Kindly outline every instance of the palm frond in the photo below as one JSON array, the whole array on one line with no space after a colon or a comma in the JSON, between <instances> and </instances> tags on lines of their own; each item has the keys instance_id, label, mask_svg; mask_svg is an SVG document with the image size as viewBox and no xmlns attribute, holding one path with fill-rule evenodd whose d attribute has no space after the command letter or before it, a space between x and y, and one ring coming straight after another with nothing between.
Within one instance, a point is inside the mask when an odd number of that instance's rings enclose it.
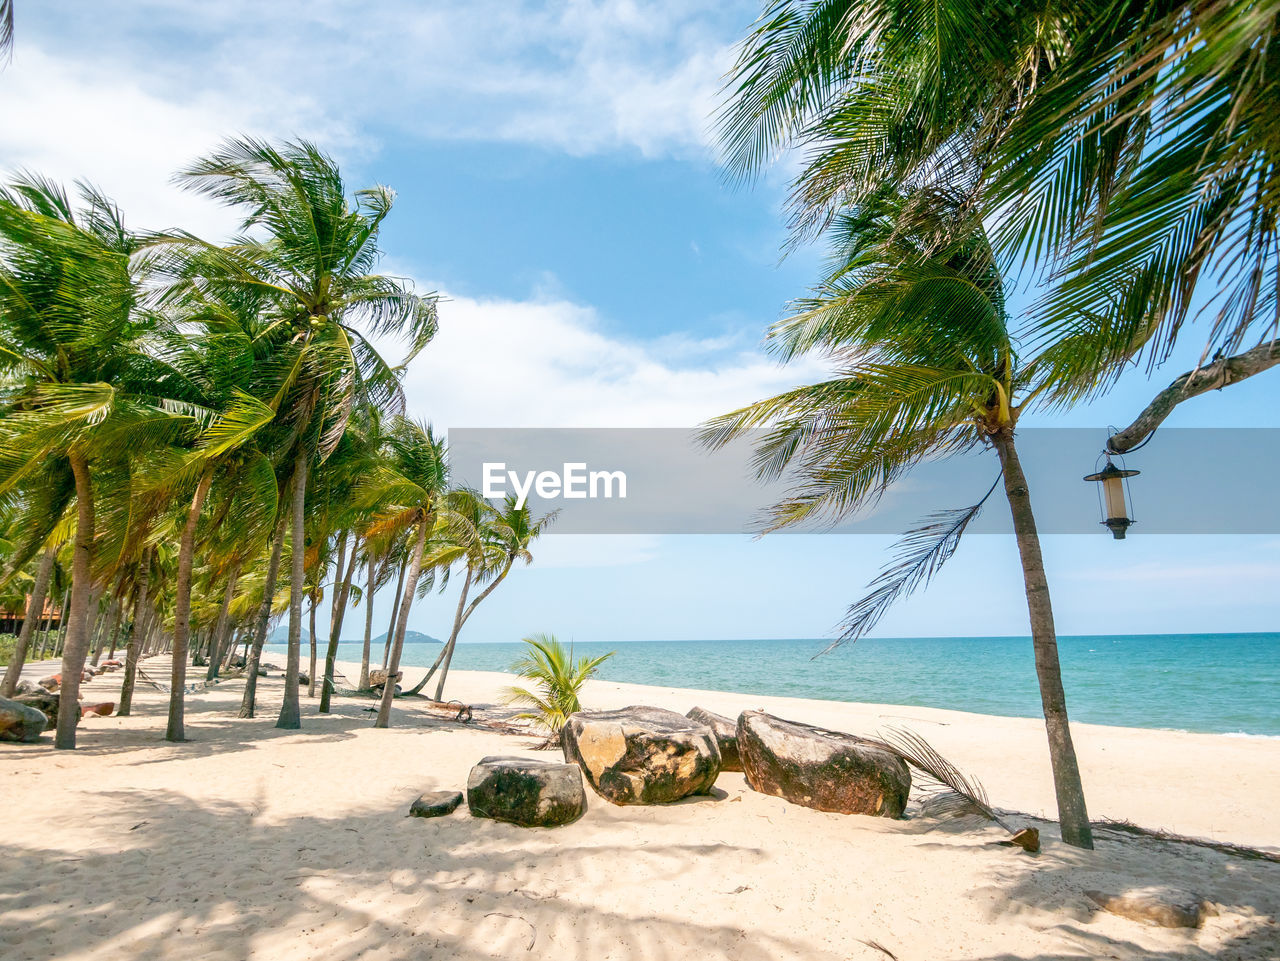
<instances>
[{"instance_id":1,"label":"palm frond","mask_svg":"<svg viewBox=\"0 0 1280 961\"><path fill-rule=\"evenodd\" d=\"M965 531L978 516L987 500L995 490L1002 478L998 475L990 489L976 504L960 509L937 512L929 516L923 524L907 532L893 549L894 558L869 585L870 592L850 607L841 626L841 635L815 657L828 653L846 643L854 642L868 633L895 602L931 580L955 552Z\"/></svg>"},{"instance_id":2,"label":"palm frond","mask_svg":"<svg viewBox=\"0 0 1280 961\"><path fill-rule=\"evenodd\" d=\"M875 740L883 747L901 758L916 771L930 792L928 800L931 811L945 816L959 816L976 813L998 823L1000 819L992 807L980 782L975 778L966 774L942 755L921 736L909 730L892 728Z\"/></svg>"}]
</instances>

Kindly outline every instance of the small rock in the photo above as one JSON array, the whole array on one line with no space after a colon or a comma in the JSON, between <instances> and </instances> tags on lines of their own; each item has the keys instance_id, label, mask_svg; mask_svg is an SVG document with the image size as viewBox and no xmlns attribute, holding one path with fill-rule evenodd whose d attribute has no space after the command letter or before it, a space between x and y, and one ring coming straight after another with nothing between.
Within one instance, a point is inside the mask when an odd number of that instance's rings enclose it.
<instances>
[{"instance_id":1,"label":"small rock","mask_svg":"<svg viewBox=\"0 0 1280 961\"><path fill-rule=\"evenodd\" d=\"M710 728L672 711L646 706L634 706L612 711L574 713L562 729L561 741L565 760L577 763L595 791L615 804L660 804L676 801L690 795L710 793L721 768L721 759L716 737Z\"/></svg>"},{"instance_id":2,"label":"small rock","mask_svg":"<svg viewBox=\"0 0 1280 961\"><path fill-rule=\"evenodd\" d=\"M114 710L115 706L114 702L101 702L101 703L81 705L81 716L84 717L90 714L101 716L109 716Z\"/></svg>"},{"instance_id":3,"label":"small rock","mask_svg":"<svg viewBox=\"0 0 1280 961\"><path fill-rule=\"evenodd\" d=\"M459 807L463 800L462 792L455 791L437 791L423 794L412 803L409 812L411 816L428 818L444 816L450 814Z\"/></svg>"},{"instance_id":4,"label":"small rock","mask_svg":"<svg viewBox=\"0 0 1280 961\"><path fill-rule=\"evenodd\" d=\"M47 717L43 712L36 708L15 700L0 697L0 741L30 743L37 740L47 727Z\"/></svg>"},{"instance_id":5,"label":"small rock","mask_svg":"<svg viewBox=\"0 0 1280 961\"><path fill-rule=\"evenodd\" d=\"M761 711L747 711L738 720L738 744L746 780L752 789L821 811L900 818L907 803L911 780L907 764L893 752L857 736L778 718Z\"/></svg>"},{"instance_id":6,"label":"small rock","mask_svg":"<svg viewBox=\"0 0 1280 961\"><path fill-rule=\"evenodd\" d=\"M517 824L525 827L562 825L576 820L586 811L586 798L580 771L576 765L517 757L490 756L483 759L471 769L467 786L467 801L471 815Z\"/></svg>"},{"instance_id":7,"label":"small rock","mask_svg":"<svg viewBox=\"0 0 1280 961\"><path fill-rule=\"evenodd\" d=\"M1205 900L1187 891L1161 886L1154 886L1129 891L1123 894L1112 894L1097 890L1091 890L1084 892L1088 898L1105 911L1132 920L1169 928L1199 928L1208 910Z\"/></svg>"},{"instance_id":8,"label":"small rock","mask_svg":"<svg viewBox=\"0 0 1280 961\"><path fill-rule=\"evenodd\" d=\"M15 695L34 694L39 693L45 690L35 683L27 680L20 680L15 687Z\"/></svg>"},{"instance_id":9,"label":"small rock","mask_svg":"<svg viewBox=\"0 0 1280 961\"><path fill-rule=\"evenodd\" d=\"M688 718L711 728L716 738L721 756L721 770L739 772L743 770L738 748L736 721L729 718L696 706L687 713Z\"/></svg>"},{"instance_id":10,"label":"small rock","mask_svg":"<svg viewBox=\"0 0 1280 961\"><path fill-rule=\"evenodd\" d=\"M41 679L36 683L47 690L54 691L58 690L61 684L61 674L53 674Z\"/></svg>"}]
</instances>

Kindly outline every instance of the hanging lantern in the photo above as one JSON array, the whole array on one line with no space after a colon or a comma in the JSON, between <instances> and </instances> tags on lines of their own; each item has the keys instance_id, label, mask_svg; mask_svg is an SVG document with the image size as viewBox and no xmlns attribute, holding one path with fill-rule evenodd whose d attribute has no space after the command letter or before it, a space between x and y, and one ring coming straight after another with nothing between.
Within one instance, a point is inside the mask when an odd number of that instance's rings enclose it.
<instances>
[{"instance_id":1,"label":"hanging lantern","mask_svg":"<svg viewBox=\"0 0 1280 961\"><path fill-rule=\"evenodd\" d=\"M1124 539L1128 527L1135 522L1129 517L1126 502L1127 478L1138 475L1141 471L1116 468L1108 455L1106 466L1102 471L1083 477L1086 482L1096 482L1101 484L1102 523L1110 529L1115 539Z\"/></svg>"}]
</instances>

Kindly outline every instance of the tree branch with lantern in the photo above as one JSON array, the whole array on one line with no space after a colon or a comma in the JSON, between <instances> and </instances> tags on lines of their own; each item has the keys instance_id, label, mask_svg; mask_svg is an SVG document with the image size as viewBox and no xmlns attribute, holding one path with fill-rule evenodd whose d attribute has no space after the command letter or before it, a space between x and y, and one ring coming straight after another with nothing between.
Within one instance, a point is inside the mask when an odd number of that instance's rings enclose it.
<instances>
[{"instance_id":1,"label":"tree branch with lantern","mask_svg":"<svg viewBox=\"0 0 1280 961\"><path fill-rule=\"evenodd\" d=\"M1280 341L1273 339L1242 353L1217 359L1209 364L1183 374L1157 395L1130 425L1108 438L1107 452L1118 454L1128 452L1153 433L1180 403L1193 397L1240 382L1280 363Z\"/></svg>"}]
</instances>

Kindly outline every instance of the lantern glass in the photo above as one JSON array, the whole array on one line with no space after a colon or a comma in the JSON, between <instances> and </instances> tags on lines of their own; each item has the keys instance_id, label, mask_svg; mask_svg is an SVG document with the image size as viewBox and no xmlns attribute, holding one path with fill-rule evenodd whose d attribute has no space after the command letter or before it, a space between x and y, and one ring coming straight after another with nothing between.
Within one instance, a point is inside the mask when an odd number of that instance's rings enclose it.
<instances>
[{"instance_id":1,"label":"lantern glass","mask_svg":"<svg viewBox=\"0 0 1280 961\"><path fill-rule=\"evenodd\" d=\"M1106 516L1108 520L1127 519L1123 479L1117 472L1116 476L1109 477L1102 483L1106 509Z\"/></svg>"}]
</instances>

